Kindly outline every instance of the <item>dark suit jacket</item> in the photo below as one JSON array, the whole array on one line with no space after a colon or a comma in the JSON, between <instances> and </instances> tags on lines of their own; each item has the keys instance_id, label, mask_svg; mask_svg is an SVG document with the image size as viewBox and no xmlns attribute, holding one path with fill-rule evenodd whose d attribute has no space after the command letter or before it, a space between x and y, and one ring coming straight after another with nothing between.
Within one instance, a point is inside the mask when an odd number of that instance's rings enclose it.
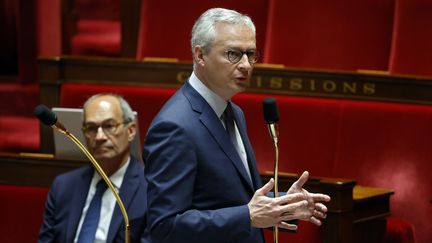
<instances>
[{"instance_id":1,"label":"dark suit jacket","mask_svg":"<svg viewBox=\"0 0 432 243\"><path fill-rule=\"evenodd\" d=\"M85 166L83 167L63 174L55 178L47 198L46 206L43 223L41 226L38 243L52 242L72 243L74 239L85 202L94 170L92 166ZM144 166L136 159L131 157L130 163L126 171L120 190L120 196L128 213L129 221L131 228L131 242L150 242L145 239L144 233L146 226L146 194L147 184L144 177ZM107 242L124 242L125 233L124 230L124 222L120 208L116 204L114 211L108 233Z\"/></svg>"},{"instance_id":2,"label":"dark suit jacket","mask_svg":"<svg viewBox=\"0 0 432 243\"><path fill-rule=\"evenodd\" d=\"M252 182L248 178L245 168L239 156L221 122L212 109L199 93L187 82L163 107L150 126L144 145L143 157L146 164L146 177L148 184L148 225L153 242L187 243L258 242L264 242L262 230L250 226L249 211L247 205L254 193L261 185L261 180L257 170L255 158L251 145L247 136L244 116L239 106L233 105L235 118L245 147L252 178Z\"/></svg>"}]
</instances>

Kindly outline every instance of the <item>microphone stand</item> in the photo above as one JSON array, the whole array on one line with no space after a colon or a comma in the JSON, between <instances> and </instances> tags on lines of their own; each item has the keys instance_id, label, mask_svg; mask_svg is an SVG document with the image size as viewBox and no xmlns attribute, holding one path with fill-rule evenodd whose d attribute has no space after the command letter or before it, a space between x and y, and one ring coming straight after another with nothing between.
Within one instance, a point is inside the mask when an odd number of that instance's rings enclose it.
<instances>
[{"instance_id":1,"label":"microphone stand","mask_svg":"<svg viewBox=\"0 0 432 243\"><path fill-rule=\"evenodd\" d=\"M278 135L277 124L275 123L269 123L268 126L269 131L271 138L272 138L275 150L274 170L274 198L279 197L278 188L278 162L279 158L278 139ZM278 236L279 234L278 225L277 225L273 227L274 243L278 243Z\"/></svg>"},{"instance_id":2,"label":"microphone stand","mask_svg":"<svg viewBox=\"0 0 432 243\"><path fill-rule=\"evenodd\" d=\"M108 186L113 193L119 206L124 219L125 225L125 243L129 243L130 241L130 228L129 219L126 210L122 201L114 186L111 181L94 158L81 142L60 123L58 121L56 124L52 125L52 127L58 129L56 130L64 134L76 144L82 151L92 163L94 167L101 176Z\"/></svg>"}]
</instances>

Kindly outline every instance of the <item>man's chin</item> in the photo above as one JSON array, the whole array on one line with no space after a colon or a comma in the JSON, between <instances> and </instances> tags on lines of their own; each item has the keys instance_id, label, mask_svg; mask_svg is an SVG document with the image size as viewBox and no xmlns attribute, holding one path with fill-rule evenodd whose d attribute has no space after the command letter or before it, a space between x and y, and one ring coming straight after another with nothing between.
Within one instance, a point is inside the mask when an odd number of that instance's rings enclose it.
<instances>
[{"instance_id":1,"label":"man's chin","mask_svg":"<svg viewBox=\"0 0 432 243\"><path fill-rule=\"evenodd\" d=\"M93 157L97 160L104 160L109 159L113 157L113 153L112 155L111 151L96 151L95 153L94 151Z\"/></svg>"},{"instance_id":2,"label":"man's chin","mask_svg":"<svg viewBox=\"0 0 432 243\"><path fill-rule=\"evenodd\" d=\"M249 80L237 80L236 85L240 92L243 91L249 86L250 82Z\"/></svg>"}]
</instances>

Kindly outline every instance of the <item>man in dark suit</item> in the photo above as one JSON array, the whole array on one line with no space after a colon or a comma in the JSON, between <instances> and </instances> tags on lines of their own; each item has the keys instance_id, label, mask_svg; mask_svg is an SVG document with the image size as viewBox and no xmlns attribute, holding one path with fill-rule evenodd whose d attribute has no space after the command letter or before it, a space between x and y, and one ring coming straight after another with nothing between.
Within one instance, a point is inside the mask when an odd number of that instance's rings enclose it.
<instances>
[{"instance_id":1,"label":"man in dark suit","mask_svg":"<svg viewBox=\"0 0 432 243\"><path fill-rule=\"evenodd\" d=\"M308 220L320 226L327 209L322 202L331 200L327 195L310 193L301 188L308 178L306 171L285 195L277 198L266 197L274 185L273 179L262 187L253 151L247 135L245 118L240 108L230 101L231 97L245 89L249 82L254 64L258 57L255 40L255 28L250 18L235 11L217 8L206 11L197 21L192 30L192 48L194 63L194 71L189 79L164 106L152 122L145 139L143 157L146 164L146 177L148 184L148 228L153 242L187 243L256 242L264 242L262 228L276 226L293 230L298 226L284 221L296 219Z\"/></svg>"},{"instance_id":2,"label":"man in dark suit","mask_svg":"<svg viewBox=\"0 0 432 243\"><path fill-rule=\"evenodd\" d=\"M131 242L149 242L145 234L146 224L146 194L147 184L144 177L144 167L140 161L130 155L130 144L136 134L136 125L133 113L129 105L122 97L111 94L98 94L88 99L84 105L84 115L83 130L88 148L91 153L117 189L127 211L131 228ZM38 242L60 242L64 243L83 242L125 242L125 233L123 216L112 191L106 189L106 184L92 166L88 165L56 177L53 183L47 199L43 223L40 232ZM98 194L98 187L102 188Z\"/></svg>"}]
</instances>

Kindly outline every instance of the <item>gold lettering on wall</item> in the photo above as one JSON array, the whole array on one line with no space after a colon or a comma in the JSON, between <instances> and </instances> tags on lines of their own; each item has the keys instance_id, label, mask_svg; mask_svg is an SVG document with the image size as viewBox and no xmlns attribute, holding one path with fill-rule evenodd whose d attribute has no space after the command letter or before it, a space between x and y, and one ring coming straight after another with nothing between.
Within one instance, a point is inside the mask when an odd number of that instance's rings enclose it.
<instances>
[{"instance_id":1,"label":"gold lettering on wall","mask_svg":"<svg viewBox=\"0 0 432 243\"><path fill-rule=\"evenodd\" d=\"M324 91L328 92L332 92L336 91L336 87L337 87L335 82L331 80L325 80L323 83L323 87Z\"/></svg>"},{"instance_id":2,"label":"gold lettering on wall","mask_svg":"<svg viewBox=\"0 0 432 243\"><path fill-rule=\"evenodd\" d=\"M303 87L302 82L303 84L303 80L298 78L293 78L295 79L291 79L289 83L290 84L289 86L290 90L302 90Z\"/></svg>"},{"instance_id":3,"label":"gold lettering on wall","mask_svg":"<svg viewBox=\"0 0 432 243\"><path fill-rule=\"evenodd\" d=\"M313 78L297 77L271 76L260 76L254 76L251 78L250 87L260 92L267 92L278 91L283 93L296 92L300 93L304 92L307 93L311 92L317 95L332 95L343 94L345 95L368 96L376 94L376 83L364 83L360 81L348 81ZM189 71L181 71L176 74L176 79L178 83L184 83L191 74Z\"/></svg>"},{"instance_id":4,"label":"gold lettering on wall","mask_svg":"<svg viewBox=\"0 0 432 243\"><path fill-rule=\"evenodd\" d=\"M262 86L262 77L261 76L257 76L255 82L256 80L256 87L261 88Z\"/></svg>"},{"instance_id":5,"label":"gold lettering on wall","mask_svg":"<svg viewBox=\"0 0 432 243\"><path fill-rule=\"evenodd\" d=\"M176 78L177 82L182 84L188 79L191 74L191 72L185 71L180 71L182 72L178 72L176 76Z\"/></svg>"},{"instance_id":6,"label":"gold lettering on wall","mask_svg":"<svg viewBox=\"0 0 432 243\"><path fill-rule=\"evenodd\" d=\"M281 89L282 85L282 78L278 77L271 77L270 80L270 88L277 89Z\"/></svg>"},{"instance_id":7,"label":"gold lettering on wall","mask_svg":"<svg viewBox=\"0 0 432 243\"><path fill-rule=\"evenodd\" d=\"M315 84L315 80L313 79L311 80L310 81L310 89L311 91L315 91L316 89Z\"/></svg>"},{"instance_id":8,"label":"gold lettering on wall","mask_svg":"<svg viewBox=\"0 0 432 243\"><path fill-rule=\"evenodd\" d=\"M347 92L354 94L358 93L357 92L357 83L353 82L352 83L344 82L343 85L343 93L349 93Z\"/></svg>"},{"instance_id":9,"label":"gold lettering on wall","mask_svg":"<svg viewBox=\"0 0 432 243\"><path fill-rule=\"evenodd\" d=\"M365 83L363 86L363 93L367 95L370 95L375 94L375 84L373 83Z\"/></svg>"}]
</instances>

